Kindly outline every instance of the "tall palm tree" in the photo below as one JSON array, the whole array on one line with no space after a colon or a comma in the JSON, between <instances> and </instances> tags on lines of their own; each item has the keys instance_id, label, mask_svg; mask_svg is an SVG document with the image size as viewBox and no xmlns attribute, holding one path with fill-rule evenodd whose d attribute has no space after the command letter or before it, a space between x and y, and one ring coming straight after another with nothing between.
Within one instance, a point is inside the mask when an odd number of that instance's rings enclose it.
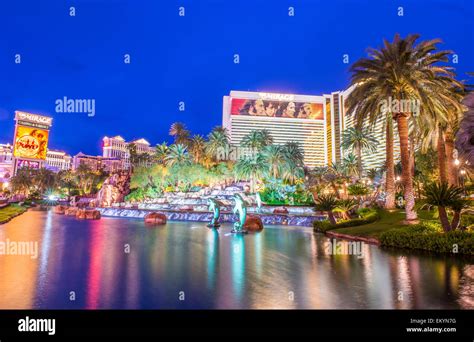
<instances>
[{"instance_id":1,"label":"tall palm tree","mask_svg":"<svg viewBox=\"0 0 474 342\"><path fill-rule=\"evenodd\" d=\"M436 45L440 40L423 41L416 45L419 35L410 35L403 39L397 34L392 42L384 40L384 46L380 49L369 49L369 58L363 58L351 66L351 83L356 87L351 94L348 109L354 110L359 123L368 117L371 122L381 113L381 106L384 114L390 113L397 124L400 146L401 158L403 169L402 180L404 187L406 221L413 221L417 219L413 185L413 178L410 165L409 134L408 133L409 121L413 113L399 104L414 103L419 103L420 115L433 115L438 108L445 106L443 101L449 97L440 90L448 88L453 84L452 75L449 68L438 65L438 62L447 62L450 51L436 51ZM384 106L392 100L392 106ZM393 106L394 102L399 107Z\"/></svg>"},{"instance_id":2,"label":"tall palm tree","mask_svg":"<svg viewBox=\"0 0 474 342\"><path fill-rule=\"evenodd\" d=\"M253 130L243 137L241 143L242 146L250 149L254 154L260 151L266 146L273 145L273 138L270 134L268 130L264 129L262 130Z\"/></svg>"},{"instance_id":3,"label":"tall palm tree","mask_svg":"<svg viewBox=\"0 0 474 342\"><path fill-rule=\"evenodd\" d=\"M58 172L58 178L60 186L67 189L67 195L70 196L71 189L75 187L76 187L75 178L74 173L70 170L62 170Z\"/></svg>"},{"instance_id":4,"label":"tall palm tree","mask_svg":"<svg viewBox=\"0 0 474 342\"><path fill-rule=\"evenodd\" d=\"M342 143L343 148L354 151L357 157L357 165L358 177L362 178L363 167L362 164L362 152L375 152L377 148L378 142L368 131L367 129L363 129L355 127L350 127L343 132Z\"/></svg>"},{"instance_id":5,"label":"tall palm tree","mask_svg":"<svg viewBox=\"0 0 474 342\"><path fill-rule=\"evenodd\" d=\"M37 190L42 194L48 189L53 188L56 183L56 174L52 171L45 168L40 168L36 170L35 171L33 175L33 183Z\"/></svg>"},{"instance_id":6,"label":"tall palm tree","mask_svg":"<svg viewBox=\"0 0 474 342\"><path fill-rule=\"evenodd\" d=\"M174 136L174 143L183 145L187 147L190 141L190 132L186 127L184 123L178 122L176 122L172 124L170 128L169 133L173 138Z\"/></svg>"},{"instance_id":7,"label":"tall palm tree","mask_svg":"<svg viewBox=\"0 0 474 342\"><path fill-rule=\"evenodd\" d=\"M301 146L298 142L289 141L282 145L282 150L285 161L282 167L282 172L283 178L291 184L294 184L297 179L303 178L305 174L304 163L304 152Z\"/></svg>"},{"instance_id":8,"label":"tall palm tree","mask_svg":"<svg viewBox=\"0 0 474 342\"><path fill-rule=\"evenodd\" d=\"M270 176L276 178L280 176L282 169L287 161L285 157L284 151L282 146L278 145L272 145L264 147L262 151L262 156L268 165L269 171Z\"/></svg>"},{"instance_id":9,"label":"tall palm tree","mask_svg":"<svg viewBox=\"0 0 474 342\"><path fill-rule=\"evenodd\" d=\"M208 140L206 148L209 154L217 160L227 160L230 150L230 142L228 130L226 128L219 126L213 128L213 129L207 136Z\"/></svg>"},{"instance_id":10,"label":"tall palm tree","mask_svg":"<svg viewBox=\"0 0 474 342\"><path fill-rule=\"evenodd\" d=\"M173 144L169 146L168 152L165 158L165 162L167 166L182 165L186 165L190 163L189 153L188 155L187 147L181 144Z\"/></svg>"},{"instance_id":11,"label":"tall palm tree","mask_svg":"<svg viewBox=\"0 0 474 342\"><path fill-rule=\"evenodd\" d=\"M30 190L33 185L32 170L33 169L26 168L22 168L17 171L16 175L15 175L10 178L10 182L12 189L13 192L16 193L26 196L28 196Z\"/></svg>"},{"instance_id":12,"label":"tall palm tree","mask_svg":"<svg viewBox=\"0 0 474 342\"><path fill-rule=\"evenodd\" d=\"M205 154L206 142L203 136L199 135L194 135L190 141L190 153L195 163L200 163L202 159L203 159Z\"/></svg>"},{"instance_id":13,"label":"tall palm tree","mask_svg":"<svg viewBox=\"0 0 474 342\"><path fill-rule=\"evenodd\" d=\"M467 109L460 124L458 132L456 133L455 144L461 158L467 162L472 168L474 165L474 91L467 94L463 101Z\"/></svg>"},{"instance_id":14,"label":"tall palm tree","mask_svg":"<svg viewBox=\"0 0 474 342\"><path fill-rule=\"evenodd\" d=\"M259 153L253 156L246 156L238 160L234 167L234 172L237 178L242 179L250 180L250 184L251 192L254 193L255 191L255 181L264 177L268 171L268 165L262 154Z\"/></svg>"}]
</instances>

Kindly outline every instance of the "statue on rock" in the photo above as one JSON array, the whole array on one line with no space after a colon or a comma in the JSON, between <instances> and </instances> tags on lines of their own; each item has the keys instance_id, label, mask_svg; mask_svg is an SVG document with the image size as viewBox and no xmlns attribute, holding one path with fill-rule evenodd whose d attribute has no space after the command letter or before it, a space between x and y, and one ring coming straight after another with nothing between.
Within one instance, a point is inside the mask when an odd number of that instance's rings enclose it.
<instances>
[{"instance_id":1,"label":"statue on rock","mask_svg":"<svg viewBox=\"0 0 474 342\"><path fill-rule=\"evenodd\" d=\"M247 211L246 204L242 197L238 194L233 194L233 198L235 201L235 205L233 209L234 214L238 213L238 217L239 219L238 221L234 223L234 227L231 232L234 233L242 233L244 234L248 232L244 229L244 227L247 215Z\"/></svg>"},{"instance_id":2,"label":"statue on rock","mask_svg":"<svg viewBox=\"0 0 474 342\"><path fill-rule=\"evenodd\" d=\"M212 228L216 228L220 227L219 219L220 215L220 207L221 203L218 201L212 198L208 198L209 211L213 211L213 217L211 221L207 226L207 227Z\"/></svg>"}]
</instances>

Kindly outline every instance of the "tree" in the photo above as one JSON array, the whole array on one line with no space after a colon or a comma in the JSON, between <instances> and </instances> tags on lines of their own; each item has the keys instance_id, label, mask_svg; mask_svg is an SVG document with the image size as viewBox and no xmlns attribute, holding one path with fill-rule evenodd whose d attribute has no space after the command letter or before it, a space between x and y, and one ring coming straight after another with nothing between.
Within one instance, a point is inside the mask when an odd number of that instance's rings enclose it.
<instances>
[{"instance_id":1,"label":"tree","mask_svg":"<svg viewBox=\"0 0 474 342\"><path fill-rule=\"evenodd\" d=\"M242 146L250 149L254 153L261 151L265 147L273 144L273 138L270 134L268 130L264 129L262 130L253 130L243 137L241 143Z\"/></svg>"},{"instance_id":2,"label":"tree","mask_svg":"<svg viewBox=\"0 0 474 342\"><path fill-rule=\"evenodd\" d=\"M200 135L194 135L190 141L190 153L195 163L200 163L203 159L205 155L206 142L204 138Z\"/></svg>"},{"instance_id":3,"label":"tree","mask_svg":"<svg viewBox=\"0 0 474 342\"><path fill-rule=\"evenodd\" d=\"M75 182L75 177L72 171L70 170L62 170L58 172L58 181L60 186L67 189L67 194L69 197L71 193L71 189L75 188L77 185Z\"/></svg>"},{"instance_id":4,"label":"tree","mask_svg":"<svg viewBox=\"0 0 474 342\"><path fill-rule=\"evenodd\" d=\"M22 168L18 169L16 175L10 178L10 182L12 189L13 193L17 193L25 196L29 196L28 195L32 186L33 186L32 169L28 168Z\"/></svg>"},{"instance_id":5,"label":"tree","mask_svg":"<svg viewBox=\"0 0 474 342\"><path fill-rule=\"evenodd\" d=\"M429 184L425 187L424 192L427 203L438 207L439 218L444 231L447 232L456 229L460 221L460 213L463 207L462 194L463 190L459 187L449 185L446 183L435 183ZM452 222L450 224L446 209L450 208L454 210L455 214Z\"/></svg>"},{"instance_id":6,"label":"tree","mask_svg":"<svg viewBox=\"0 0 474 342\"><path fill-rule=\"evenodd\" d=\"M190 163L190 159L187 150L186 146L179 144L174 144L169 147L167 156L165 158L166 165L172 167L170 166L179 165L186 165Z\"/></svg>"},{"instance_id":7,"label":"tree","mask_svg":"<svg viewBox=\"0 0 474 342\"><path fill-rule=\"evenodd\" d=\"M343 160L343 165L346 171L349 176L354 176L358 175L358 159L354 154L350 153L344 157Z\"/></svg>"},{"instance_id":8,"label":"tree","mask_svg":"<svg viewBox=\"0 0 474 342\"><path fill-rule=\"evenodd\" d=\"M49 189L50 189L54 187L56 183L56 174L52 171L45 168L40 168L38 169L33 171L33 184L39 193L44 194L48 188Z\"/></svg>"},{"instance_id":9,"label":"tree","mask_svg":"<svg viewBox=\"0 0 474 342\"><path fill-rule=\"evenodd\" d=\"M315 208L320 211L327 212L328 216L328 218L331 224L336 224L336 220L334 216L334 212L333 212L336 208L338 204L338 201L336 197L332 194L327 195L323 194L319 195L317 199L315 200L316 204Z\"/></svg>"},{"instance_id":10,"label":"tree","mask_svg":"<svg viewBox=\"0 0 474 342\"><path fill-rule=\"evenodd\" d=\"M173 138L174 136L174 143L188 147L188 145L190 141L190 132L183 123L179 122L174 122L171 126L169 133Z\"/></svg>"},{"instance_id":11,"label":"tree","mask_svg":"<svg viewBox=\"0 0 474 342\"><path fill-rule=\"evenodd\" d=\"M164 142L161 144L156 145L155 152L155 159L158 164L165 164L165 159L168 153L168 146L166 142Z\"/></svg>"},{"instance_id":12,"label":"tree","mask_svg":"<svg viewBox=\"0 0 474 342\"><path fill-rule=\"evenodd\" d=\"M450 51L436 51L436 44L440 42L438 39L417 43L418 35L410 35L403 39L397 34L392 42L384 41L384 46L380 49L369 49L369 58L360 59L351 68L351 82L355 87L350 97L348 109L355 110L357 119L360 124L367 116L372 123L382 110L385 115L390 113L397 124L403 170L402 178L406 207L405 209L407 222L416 220L415 201L413 189L413 178L410 165L410 156L408 126L413 113L412 107L408 108L405 104L418 104L419 115L433 115L437 109L445 107L446 93L442 90L448 88L453 84L452 74L447 67L438 65L439 62L447 62ZM391 99L392 106L388 105Z\"/></svg>"},{"instance_id":13,"label":"tree","mask_svg":"<svg viewBox=\"0 0 474 342\"><path fill-rule=\"evenodd\" d=\"M214 158L218 161L221 160L227 160L229 155L230 149L229 135L227 129L223 127L218 126L213 128L213 129L208 135L208 140L206 148L207 152Z\"/></svg>"},{"instance_id":14,"label":"tree","mask_svg":"<svg viewBox=\"0 0 474 342\"><path fill-rule=\"evenodd\" d=\"M304 154L303 150L301 146L298 142L289 141L282 145L282 151L285 161L282 168L283 178L292 184L298 179L304 177Z\"/></svg>"},{"instance_id":15,"label":"tree","mask_svg":"<svg viewBox=\"0 0 474 342\"><path fill-rule=\"evenodd\" d=\"M363 167L362 164L362 152L375 152L377 148L378 142L366 129L361 129L354 127L350 127L343 132L342 143L343 148L354 151L357 157L357 169L358 177L362 178Z\"/></svg>"},{"instance_id":16,"label":"tree","mask_svg":"<svg viewBox=\"0 0 474 342\"><path fill-rule=\"evenodd\" d=\"M455 141L455 145L459 153L460 157L470 165L474 165L474 92L470 92L464 99L463 102L467 108L467 109L461 122L460 121L459 129L456 134Z\"/></svg>"},{"instance_id":17,"label":"tree","mask_svg":"<svg viewBox=\"0 0 474 342\"><path fill-rule=\"evenodd\" d=\"M256 180L264 177L268 171L268 165L262 154L258 154L253 156L246 156L238 160L234 167L234 171L237 178L250 180L251 192L254 193L255 191L255 184Z\"/></svg>"},{"instance_id":18,"label":"tree","mask_svg":"<svg viewBox=\"0 0 474 342\"><path fill-rule=\"evenodd\" d=\"M268 165L269 173L270 177L278 178L281 174L282 169L287 161L286 157L283 150L282 146L278 145L271 145L269 146L265 146L262 151L262 156Z\"/></svg>"}]
</instances>

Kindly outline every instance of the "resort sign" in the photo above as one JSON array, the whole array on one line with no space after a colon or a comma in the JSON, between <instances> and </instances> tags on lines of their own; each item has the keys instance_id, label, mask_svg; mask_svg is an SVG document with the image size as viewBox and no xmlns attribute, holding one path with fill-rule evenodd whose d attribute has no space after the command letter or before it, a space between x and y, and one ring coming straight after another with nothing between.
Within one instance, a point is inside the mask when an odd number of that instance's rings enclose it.
<instances>
[{"instance_id":1,"label":"resort sign","mask_svg":"<svg viewBox=\"0 0 474 342\"><path fill-rule=\"evenodd\" d=\"M19 111L15 111L15 120L16 120L13 146L14 166L14 174L19 168L26 167L32 167L36 168L41 167L46 159L47 147L49 136L49 130L52 124L52 118L35 114Z\"/></svg>"}]
</instances>

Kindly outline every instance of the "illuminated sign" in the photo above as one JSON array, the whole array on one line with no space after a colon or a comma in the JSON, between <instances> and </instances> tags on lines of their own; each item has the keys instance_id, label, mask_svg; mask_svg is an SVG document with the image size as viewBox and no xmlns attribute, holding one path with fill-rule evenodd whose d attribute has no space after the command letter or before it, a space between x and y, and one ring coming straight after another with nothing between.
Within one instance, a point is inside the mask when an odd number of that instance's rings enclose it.
<instances>
[{"instance_id":1,"label":"illuminated sign","mask_svg":"<svg viewBox=\"0 0 474 342\"><path fill-rule=\"evenodd\" d=\"M287 100L283 101L256 99L257 100L247 99L231 98L231 115L244 115L270 117L285 118L312 119L321 120L324 118L323 111L323 103L302 102L290 101Z\"/></svg>"},{"instance_id":2,"label":"illuminated sign","mask_svg":"<svg viewBox=\"0 0 474 342\"><path fill-rule=\"evenodd\" d=\"M14 156L17 158L27 158L32 159L45 160L46 156L48 139L48 131L43 129L33 128L35 127L22 126L18 125L16 129L16 134L14 142Z\"/></svg>"},{"instance_id":3,"label":"illuminated sign","mask_svg":"<svg viewBox=\"0 0 474 342\"><path fill-rule=\"evenodd\" d=\"M294 101L295 96L291 94L286 94L266 93L259 93L260 98L264 100L281 101L285 101L289 102L290 101Z\"/></svg>"},{"instance_id":4,"label":"illuminated sign","mask_svg":"<svg viewBox=\"0 0 474 342\"><path fill-rule=\"evenodd\" d=\"M24 122L23 123L23 124L27 123L44 125L48 127L52 125L52 118L35 114L25 112L17 111L16 110L15 115L16 113L15 120Z\"/></svg>"}]
</instances>

